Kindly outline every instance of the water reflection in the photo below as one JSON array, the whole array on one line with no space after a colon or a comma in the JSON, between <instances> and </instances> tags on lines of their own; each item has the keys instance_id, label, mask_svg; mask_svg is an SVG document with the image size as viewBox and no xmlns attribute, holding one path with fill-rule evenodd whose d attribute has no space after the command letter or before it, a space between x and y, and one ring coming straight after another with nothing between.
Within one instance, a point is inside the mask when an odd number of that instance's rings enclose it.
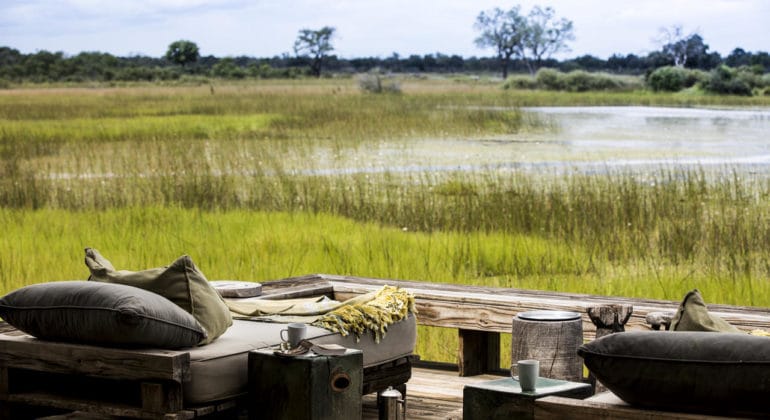
<instances>
[{"instance_id":1,"label":"water reflection","mask_svg":"<svg viewBox=\"0 0 770 420\"><path fill-rule=\"evenodd\" d=\"M746 166L767 165L770 161L770 148L767 143L770 130L770 109L710 109L643 107L591 107L551 108L529 108L528 110L552 121L559 129L550 134L552 139L559 141L568 141L573 147L573 156L565 156L564 162L575 161L600 161L613 166L665 165L677 166Z\"/></svg>"},{"instance_id":2,"label":"water reflection","mask_svg":"<svg viewBox=\"0 0 770 420\"><path fill-rule=\"evenodd\" d=\"M593 173L612 169L633 170L660 167L674 168L703 167L770 173L770 109L715 109L648 107L536 107L523 110L546 122L538 130L491 138L439 139L413 139L397 144L390 141L354 150L344 150L331 156L325 151L322 167L309 171L323 174L367 172L468 171L485 169L580 170Z\"/></svg>"}]
</instances>

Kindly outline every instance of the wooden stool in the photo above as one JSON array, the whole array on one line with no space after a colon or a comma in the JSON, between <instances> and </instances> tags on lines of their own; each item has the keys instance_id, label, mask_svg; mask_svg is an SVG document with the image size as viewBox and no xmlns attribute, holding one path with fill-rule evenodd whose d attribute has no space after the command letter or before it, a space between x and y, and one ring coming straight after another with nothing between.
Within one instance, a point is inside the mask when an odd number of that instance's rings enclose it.
<instances>
[{"instance_id":1,"label":"wooden stool","mask_svg":"<svg viewBox=\"0 0 770 420\"><path fill-rule=\"evenodd\" d=\"M248 359L249 389L249 420L265 419L276 420L306 419L312 420L360 419L362 414L361 400L363 381L362 367L363 363L363 353L359 350L348 349L344 355L334 356L322 356L310 354L293 357L279 356L268 350L253 350L249 352Z\"/></svg>"},{"instance_id":2,"label":"wooden stool","mask_svg":"<svg viewBox=\"0 0 770 420\"><path fill-rule=\"evenodd\" d=\"M582 360L577 354L577 349L583 343L582 322L581 316L578 312L555 311L532 311L521 313L513 318L512 329L512 348L511 363L515 364L518 360L529 359L535 359L540 361L540 377L579 382L583 381L583 365Z\"/></svg>"},{"instance_id":3,"label":"wooden stool","mask_svg":"<svg viewBox=\"0 0 770 420\"><path fill-rule=\"evenodd\" d=\"M612 304L614 305L605 305L591 306L586 308L587 313L592 322L596 327L596 339L615 333L625 331L625 325L630 318L633 312L633 305ZM589 376L589 380L594 387L595 392L599 393L607 390L601 383L597 381L592 372Z\"/></svg>"},{"instance_id":4,"label":"wooden stool","mask_svg":"<svg viewBox=\"0 0 770 420\"><path fill-rule=\"evenodd\" d=\"M537 399L548 396L559 396L567 398L582 399L592 396L592 389L589 384L542 378L537 379L535 391L522 391L518 382L510 378L506 378L469 384L465 385L463 391L463 420L533 419L535 403Z\"/></svg>"}]
</instances>

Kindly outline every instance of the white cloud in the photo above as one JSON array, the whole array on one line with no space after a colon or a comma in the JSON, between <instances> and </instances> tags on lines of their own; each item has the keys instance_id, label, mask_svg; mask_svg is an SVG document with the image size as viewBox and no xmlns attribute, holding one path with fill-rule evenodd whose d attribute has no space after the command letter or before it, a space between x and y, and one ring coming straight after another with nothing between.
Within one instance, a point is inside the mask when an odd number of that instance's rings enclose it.
<instances>
[{"instance_id":1,"label":"white cloud","mask_svg":"<svg viewBox=\"0 0 770 420\"><path fill-rule=\"evenodd\" d=\"M203 54L271 56L290 51L298 30L304 28L337 27L337 37L334 42L336 53L344 57L380 56L440 53L468 56L492 55L492 51L475 48L473 41L477 34L472 25L479 12L495 7L509 7L497 0L446 0L439 2L428 0L63 0L1 0L0 5L0 43L27 52L43 49L76 53L80 51L104 51L122 55L135 51L156 56L163 54L168 43L183 38L195 41ZM652 41L660 27L681 24L688 30L700 32L711 49L726 54L738 45L750 51L767 50L766 40L770 38L770 26L764 22L770 15L770 1L760 0L550 0L521 0L522 10L527 13L535 4L554 6L557 15L574 21L576 38L568 56L590 54L606 57L613 53L646 53L659 47Z\"/></svg>"}]
</instances>

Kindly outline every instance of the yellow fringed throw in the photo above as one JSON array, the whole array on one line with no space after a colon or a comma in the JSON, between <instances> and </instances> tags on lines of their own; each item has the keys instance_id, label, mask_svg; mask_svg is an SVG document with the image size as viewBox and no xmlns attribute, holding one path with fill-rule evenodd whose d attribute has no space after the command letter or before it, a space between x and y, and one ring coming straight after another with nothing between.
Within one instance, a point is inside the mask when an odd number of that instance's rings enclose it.
<instances>
[{"instance_id":1,"label":"yellow fringed throw","mask_svg":"<svg viewBox=\"0 0 770 420\"><path fill-rule=\"evenodd\" d=\"M407 317L409 312L416 313L414 298L410 293L403 289L390 286L385 286L375 294L373 299L363 302L355 302L344 305L323 315L311 324L346 336L352 333L358 338L367 331L371 331L374 335L376 343L387 333L387 327Z\"/></svg>"}]
</instances>

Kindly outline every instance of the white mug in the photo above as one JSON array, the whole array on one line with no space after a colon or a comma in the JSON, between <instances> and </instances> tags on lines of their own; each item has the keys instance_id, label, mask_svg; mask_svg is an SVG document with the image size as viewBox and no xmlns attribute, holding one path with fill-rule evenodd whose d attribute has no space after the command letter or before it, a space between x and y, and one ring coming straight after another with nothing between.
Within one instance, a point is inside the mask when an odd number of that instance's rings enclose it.
<instances>
[{"instance_id":1,"label":"white mug","mask_svg":"<svg viewBox=\"0 0 770 420\"><path fill-rule=\"evenodd\" d=\"M520 360L511 367L511 374L514 380L518 381L523 392L524 391L535 391L537 378L539 377L539 360L526 359L528 360ZM518 371L518 375L514 375L516 371Z\"/></svg>"},{"instance_id":2,"label":"white mug","mask_svg":"<svg viewBox=\"0 0 770 420\"><path fill-rule=\"evenodd\" d=\"M282 341L288 342L292 349L298 346L300 341L304 339L306 335L306 325L303 323L289 323L286 329L282 329L280 332L280 337Z\"/></svg>"}]
</instances>

